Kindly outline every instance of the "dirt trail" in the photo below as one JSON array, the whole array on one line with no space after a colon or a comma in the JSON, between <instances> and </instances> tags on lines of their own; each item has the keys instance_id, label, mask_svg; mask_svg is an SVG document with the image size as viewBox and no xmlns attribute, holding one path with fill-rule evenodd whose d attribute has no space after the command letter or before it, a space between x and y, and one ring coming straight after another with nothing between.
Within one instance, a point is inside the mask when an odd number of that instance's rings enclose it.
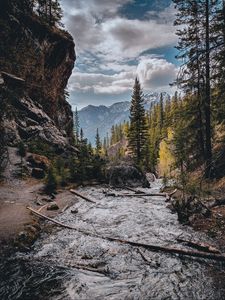
<instances>
[{"instance_id":1,"label":"dirt trail","mask_svg":"<svg viewBox=\"0 0 225 300\"><path fill-rule=\"evenodd\" d=\"M14 175L19 171L19 165L22 159L17 154L16 148L9 148L8 154L9 160L3 174L3 180L0 185L0 242L4 243L13 241L17 237L19 233L23 232L27 225L32 225L36 220L26 208L28 205L38 209L42 203L44 205L48 203L42 200L47 196L43 195L42 191L44 184L42 181L31 178L23 180ZM54 200L58 204L59 208L57 212L42 210L50 216L55 216L63 208L67 205L75 203L75 197L68 191L60 191Z\"/></svg>"}]
</instances>

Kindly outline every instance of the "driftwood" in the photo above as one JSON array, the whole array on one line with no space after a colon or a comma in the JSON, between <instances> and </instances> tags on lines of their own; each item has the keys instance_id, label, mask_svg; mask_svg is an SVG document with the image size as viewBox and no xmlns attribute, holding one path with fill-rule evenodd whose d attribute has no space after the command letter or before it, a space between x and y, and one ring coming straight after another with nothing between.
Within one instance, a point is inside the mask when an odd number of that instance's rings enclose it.
<instances>
[{"instance_id":1,"label":"driftwood","mask_svg":"<svg viewBox=\"0 0 225 300\"><path fill-rule=\"evenodd\" d=\"M175 190L172 192L168 194L169 193L146 193L141 191L137 191L132 189L135 193L136 194L127 193L121 194L109 193L105 195L108 195L118 197L139 197L154 196L165 197L166 199L171 198L173 194L175 194L177 190Z\"/></svg>"},{"instance_id":2,"label":"driftwood","mask_svg":"<svg viewBox=\"0 0 225 300\"><path fill-rule=\"evenodd\" d=\"M38 212L41 212L44 208L48 206L50 204L46 204L42 206L38 209Z\"/></svg>"},{"instance_id":3,"label":"driftwood","mask_svg":"<svg viewBox=\"0 0 225 300\"><path fill-rule=\"evenodd\" d=\"M26 208L36 215L54 223L59 226L62 227L69 229L75 230L88 236L96 237L99 238L119 243L130 245L134 247L139 247L152 251L168 253L184 255L185 256L189 256L202 258L215 260L220 261L225 261L225 255L221 254L212 253L208 253L201 251L197 251L180 249L171 247L167 247L136 242L115 238L102 236L97 234L92 234L94 233L84 231L68 225L66 225L42 214L29 207Z\"/></svg>"},{"instance_id":4,"label":"driftwood","mask_svg":"<svg viewBox=\"0 0 225 300\"><path fill-rule=\"evenodd\" d=\"M129 193L119 194L112 194L114 193L110 194L111 195L115 195L117 197L141 197L154 196L167 197L167 194L163 193L147 193L149 194L143 193L139 193L133 194ZM108 195L107 193L106 195Z\"/></svg>"},{"instance_id":5,"label":"driftwood","mask_svg":"<svg viewBox=\"0 0 225 300\"><path fill-rule=\"evenodd\" d=\"M81 194L73 189L70 189L70 192L83 199L89 202L97 204L96 203L96 202L85 196Z\"/></svg>"},{"instance_id":6,"label":"driftwood","mask_svg":"<svg viewBox=\"0 0 225 300\"><path fill-rule=\"evenodd\" d=\"M97 273L102 275L106 275L104 276L109 277L109 273L108 271L104 269L100 269L86 266L79 264L73 264L72 267L74 268L83 270L92 272Z\"/></svg>"},{"instance_id":7,"label":"driftwood","mask_svg":"<svg viewBox=\"0 0 225 300\"><path fill-rule=\"evenodd\" d=\"M67 204L61 211L62 213L66 211L66 210L71 206Z\"/></svg>"},{"instance_id":8,"label":"driftwood","mask_svg":"<svg viewBox=\"0 0 225 300\"><path fill-rule=\"evenodd\" d=\"M77 229L71 226L67 225L66 225L62 223L51 218L44 215L38 211L35 210L30 207L27 207L27 209L31 211L34 214L51 222L54 223L59 226L62 227L69 229L73 229L75 230Z\"/></svg>"},{"instance_id":9,"label":"driftwood","mask_svg":"<svg viewBox=\"0 0 225 300\"><path fill-rule=\"evenodd\" d=\"M137 194L145 194L145 192L144 191L136 190L127 186L125 188L128 190L135 192Z\"/></svg>"},{"instance_id":10,"label":"driftwood","mask_svg":"<svg viewBox=\"0 0 225 300\"><path fill-rule=\"evenodd\" d=\"M221 252L216 248L210 245L205 243L199 242L198 243L193 241L187 240L180 238L175 239L179 242L184 243L188 246L191 247L195 248L201 251L213 253L220 254Z\"/></svg>"}]
</instances>

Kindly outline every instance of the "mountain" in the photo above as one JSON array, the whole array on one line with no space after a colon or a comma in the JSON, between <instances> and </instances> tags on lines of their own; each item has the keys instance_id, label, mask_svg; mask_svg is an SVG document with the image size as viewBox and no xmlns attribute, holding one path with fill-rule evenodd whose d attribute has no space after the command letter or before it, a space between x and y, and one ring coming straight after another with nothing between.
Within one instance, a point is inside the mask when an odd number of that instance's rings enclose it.
<instances>
[{"instance_id":1,"label":"mountain","mask_svg":"<svg viewBox=\"0 0 225 300\"><path fill-rule=\"evenodd\" d=\"M95 141L95 137L97 128L99 129L99 133L101 138L107 137L107 131L110 136L110 131L112 126L123 122L129 120L129 116L130 102L128 101L121 102L115 103L110 106L106 106L102 105L98 106L89 105L78 111L80 126L83 129L85 137L94 145ZM144 104L146 111L150 108L152 104L159 102L160 98L160 93L152 92L154 93L149 93L144 95ZM163 93L164 101L170 96L166 93Z\"/></svg>"}]
</instances>

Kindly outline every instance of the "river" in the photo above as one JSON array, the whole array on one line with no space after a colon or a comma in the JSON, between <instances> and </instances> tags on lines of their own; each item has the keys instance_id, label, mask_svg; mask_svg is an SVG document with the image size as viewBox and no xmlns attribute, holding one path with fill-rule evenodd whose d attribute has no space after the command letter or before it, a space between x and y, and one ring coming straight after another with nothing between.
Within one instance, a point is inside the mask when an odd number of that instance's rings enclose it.
<instances>
[{"instance_id":1,"label":"river","mask_svg":"<svg viewBox=\"0 0 225 300\"><path fill-rule=\"evenodd\" d=\"M225 265L218 262L150 251L115 242L111 242L102 238L92 236L88 236L74 230L57 228L55 226L51 232L44 232L35 244L29 253L19 253L7 259L1 259L0 282L0 299L5 300L17 299L26 300L64 299L81 300L146 300L179 299L196 300L205 299L220 300L225 299ZM103 187L84 187L80 190L98 203L96 205L81 199L73 207L57 217L59 221L85 231L91 232L95 235L107 236L139 242L165 246L184 247L175 241L177 237L212 243L207 236L201 233L194 232L190 227L179 224L177 220L177 215L172 213L166 206L165 197L107 197L103 192ZM152 184L151 189L141 189L145 191L154 193L159 191L162 182L158 180ZM70 212L76 208L79 210L76 214ZM121 189L120 193L128 192Z\"/></svg>"}]
</instances>

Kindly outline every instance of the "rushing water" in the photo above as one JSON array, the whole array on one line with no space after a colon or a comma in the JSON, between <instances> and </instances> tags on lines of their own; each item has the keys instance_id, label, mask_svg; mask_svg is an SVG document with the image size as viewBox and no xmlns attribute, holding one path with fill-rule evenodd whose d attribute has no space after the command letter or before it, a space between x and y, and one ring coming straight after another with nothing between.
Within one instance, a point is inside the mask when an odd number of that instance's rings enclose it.
<instances>
[{"instance_id":1,"label":"rushing water","mask_svg":"<svg viewBox=\"0 0 225 300\"><path fill-rule=\"evenodd\" d=\"M103 238L85 235L74 230L55 228L52 233L46 233L36 242L32 251L28 254L19 254L15 257L1 263L0 277L0 299L42 300L49 299L121 300L174 299L205 299L220 300L225 299L225 266L217 262L197 259L168 254L152 252L116 242L111 242ZM78 208L78 214L72 214L70 208L56 219L64 223L85 231L91 232L95 235L107 236L158 245L184 247L176 242L178 235L188 239L194 238L200 241L210 241L203 235L192 231L189 227L180 225L177 221L177 216L171 213L166 207L165 199L161 197L131 197L127 198L117 197L106 197L102 191L102 187L93 188L89 187L81 189L83 193L96 200L97 204L89 203L81 199L72 209ZM160 187L160 182L156 181L148 192L157 192Z\"/></svg>"}]
</instances>

